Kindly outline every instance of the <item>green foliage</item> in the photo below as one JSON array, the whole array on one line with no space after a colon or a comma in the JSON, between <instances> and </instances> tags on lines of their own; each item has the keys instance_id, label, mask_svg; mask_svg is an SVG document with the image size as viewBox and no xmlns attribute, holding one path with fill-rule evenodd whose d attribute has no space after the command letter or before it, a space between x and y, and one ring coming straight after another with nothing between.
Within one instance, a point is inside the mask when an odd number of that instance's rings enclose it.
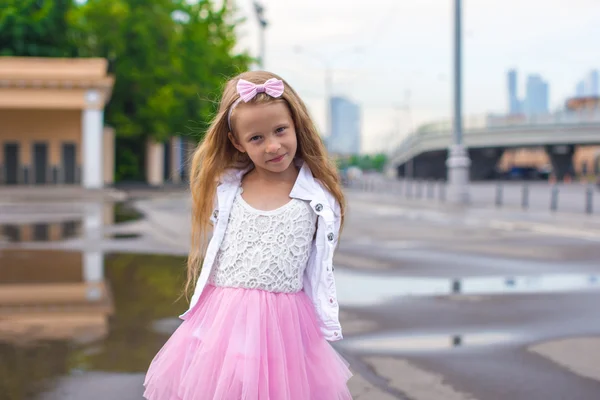
<instances>
[{"instance_id":1,"label":"green foliage","mask_svg":"<svg viewBox=\"0 0 600 400\"><path fill-rule=\"evenodd\" d=\"M78 45L83 55L106 57L116 80L111 101L106 111L106 122L115 128L118 136L117 159L117 179L140 179L144 169L143 142L149 137L161 142L174 135L185 135L200 139L214 112L224 81L229 77L247 68L250 61L248 54L233 54L236 42L235 25L241 21L233 19L234 12L225 1L221 8L215 8L214 1L204 0L193 3L183 0L89 0L72 15L71 21L80 33Z\"/></svg>"},{"instance_id":2,"label":"green foliage","mask_svg":"<svg viewBox=\"0 0 600 400\"><path fill-rule=\"evenodd\" d=\"M75 44L76 33L69 23L69 15L76 8L72 0L0 0L0 56L68 57L78 56L78 50Z\"/></svg>"},{"instance_id":3,"label":"green foliage","mask_svg":"<svg viewBox=\"0 0 600 400\"><path fill-rule=\"evenodd\" d=\"M375 171L382 172L387 162L387 156L384 154L377 154L372 156L370 155L353 155L345 159L338 160L338 167L341 169L345 169L351 166L355 166L365 171Z\"/></svg>"}]
</instances>

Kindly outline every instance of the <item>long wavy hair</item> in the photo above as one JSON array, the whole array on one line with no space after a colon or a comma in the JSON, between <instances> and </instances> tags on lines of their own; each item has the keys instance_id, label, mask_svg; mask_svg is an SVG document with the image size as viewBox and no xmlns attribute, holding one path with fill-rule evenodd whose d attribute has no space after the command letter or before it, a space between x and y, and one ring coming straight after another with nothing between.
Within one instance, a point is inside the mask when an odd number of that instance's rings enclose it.
<instances>
[{"instance_id":1,"label":"long wavy hair","mask_svg":"<svg viewBox=\"0 0 600 400\"><path fill-rule=\"evenodd\" d=\"M341 221L343 226L345 211L345 201L337 169L328 156L324 145L303 101L287 82L275 74L264 71L250 71L241 74L227 81L219 106L218 111L206 133L204 138L193 154L190 176L190 186L192 201L191 247L187 263L187 280L184 290L184 294L190 294L198 277L206 250L211 227L210 218L215 203L216 189L219 178L229 168L245 169L253 165L247 154L238 151L228 139L229 128L228 119L229 110L239 97L235 86L240 78L256 84L261 84L271 78L281 79L284 83L284 92L280 98L275 99L263 93L258 94L251 102L256 104L281 101L287 104L293 120L297 137L297 152L295 156L305 160L313 174L336 199L341 207ZM235 127L235 107L231 114L231 122Z\"/></svg>"}]
</instances>

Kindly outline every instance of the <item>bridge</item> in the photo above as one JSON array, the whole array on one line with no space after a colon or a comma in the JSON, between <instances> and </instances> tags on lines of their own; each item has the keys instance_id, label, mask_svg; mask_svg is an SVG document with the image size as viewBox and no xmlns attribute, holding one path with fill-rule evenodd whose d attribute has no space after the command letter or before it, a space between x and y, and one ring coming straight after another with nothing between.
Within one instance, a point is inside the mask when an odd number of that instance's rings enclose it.
<instances>
[{"instance_id":1,"label":"bridge","mask_svg":"<svg viewBox=\"0 0 600 400\"><path fill-rule=\"evenodd\" d=\"M600 145L600 109L571 112L567 111L549 115L533 116L490 116L465 118L464 123L463 143L468 147L471 161L470 175L472 180L486 179L492 176L501 157L506 149L534 147L545 149L551 162L554 175L559 179L573 172L573 155L577 146L586 145ZM446 120L423 125L415 132L406 137L389 156L388 169L393 169L398 176L409 176L422 179L445 179L447 172L445 165L449 147L453 141L452 120ZM600 154L596 154L595 173L600 173Z\"/></svg>"}]
</instances>

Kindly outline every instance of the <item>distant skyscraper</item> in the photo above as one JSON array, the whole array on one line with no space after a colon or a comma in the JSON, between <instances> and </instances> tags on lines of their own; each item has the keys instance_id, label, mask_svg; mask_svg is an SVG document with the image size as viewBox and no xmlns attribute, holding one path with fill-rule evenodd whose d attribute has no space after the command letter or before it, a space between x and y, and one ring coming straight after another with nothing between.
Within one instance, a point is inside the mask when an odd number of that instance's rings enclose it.
<instances>
[{"instance_id":1,"label":"distant skyscraper","mask_svg":"<svg viewBox=\"0 0 600 400\"><path fill-rule=\"evenodd\" d=\"M591 96L600 96L600 84L599 79L600 81L600 75L598 70L592 70L589 74L587 79L588 89L588 95Z\"/></svg>"},{"instance_id":2,"label":"distant skyscraper","mask_svg":"<svg viewBox=\"0 0 600 400\"><path fill-rule=\"evenodd\" d=\"M331 136L327 139L328 148L331 153L344 154L359 154L361 145L361 122L360 107L348 99L343 97L331 97L331 119L332 129Z\"/></svg>"},{"instance_id":3,"label":"distant skyscraper","mask_svg":"<svg viewBox=\"0 0 600 400\"><path fill-rule=\"evenodd\" d=\"M510 69L507 74L508 92L508 114L518 114L521 112L520 101L518 97L518 92L517 71L514 69Z\"/></svg>"},{"instance_id":4,"label":"distant skyscraper","mask_svg":"<svg viewBox=\"0 0 600 400\"><path fill-rule=\"evenodd\" d=\"M576 85L576 97L600 96L600 74L598 70L592 70Z\"/></svg>"},{"instance_id":5,"label":"distant skyscraper","mask_svg":"<svg viewBox=\"0 0 600 400\"><path fill-rule=\"evenodd\" d=\"M543 80L540 75L529 75L527 79L526 88L526 96L524 102L524 112L528 115L534 115L545 114L549 112L549 86L547 82Z\"/></svg>"},{"instance_id":6,"label":"distant skyscraper","mask_svg":"<svg viewBox=\"0 0 600 400\"><path fill-rule=\"evenodd\" d=\"M586 86L584 81L581 81L577 84L576 89L576 96L578 97L582 97L586 96Z\"/></svg>"}]
</instances>

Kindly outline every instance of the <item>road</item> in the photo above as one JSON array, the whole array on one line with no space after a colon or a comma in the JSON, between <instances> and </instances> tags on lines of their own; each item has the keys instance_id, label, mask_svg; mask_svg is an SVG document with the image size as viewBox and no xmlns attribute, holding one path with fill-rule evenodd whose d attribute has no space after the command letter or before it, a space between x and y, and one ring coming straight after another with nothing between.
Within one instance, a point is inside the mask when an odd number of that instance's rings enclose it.
<instances>
[{"instance_id":1,"label":"road","mask_svg":"<svg viewBox=\"0 0 600 400\"><path fill-rule=\"evenodd\" d=\"M523 212L517 209L459 208L437 202L404 200L391 193L367 193L349 190L347 220L335 259L335 271L345 339L333 345L350 363L355 376L348 383L356 400L476 400L600 399L600 321L597 310L600 296L600 217L574 213ZM85 226L105 231L98 239L74 238L64 242L19 243L19 249L100 249L107 252L140 252L184 255L188 248L189 200L184 193L158 194L134 201L146 218L121 224L102 226L89 222ZM143 370L133 373L98 371L79 371L59 379L55 388L40 396L40 400L103 399L140 400ZM90 213L98 204L74 204L21 204L3 209L11 212L0 213L0 224L18 220L73 219L77 213ZM131 239L107 240L107 234L139 234Z\"/></svg>"},{"instance_id":2,"label":"road","mask_svg":"<svg viewBox=\"0 0 600 400\"><path fill-rule=\"evenodd\" d=\"M400 204L395 196L355 193L350 195L348 221L336 260L340 302L343 306L344 325L351 328L340 348L358 370L387 392L418 400L459 399L600 399L600 321L597 317L597 305L600 300L600 220L480 209L452 210L434 205Z\"/></svg>"}]
</instances>

